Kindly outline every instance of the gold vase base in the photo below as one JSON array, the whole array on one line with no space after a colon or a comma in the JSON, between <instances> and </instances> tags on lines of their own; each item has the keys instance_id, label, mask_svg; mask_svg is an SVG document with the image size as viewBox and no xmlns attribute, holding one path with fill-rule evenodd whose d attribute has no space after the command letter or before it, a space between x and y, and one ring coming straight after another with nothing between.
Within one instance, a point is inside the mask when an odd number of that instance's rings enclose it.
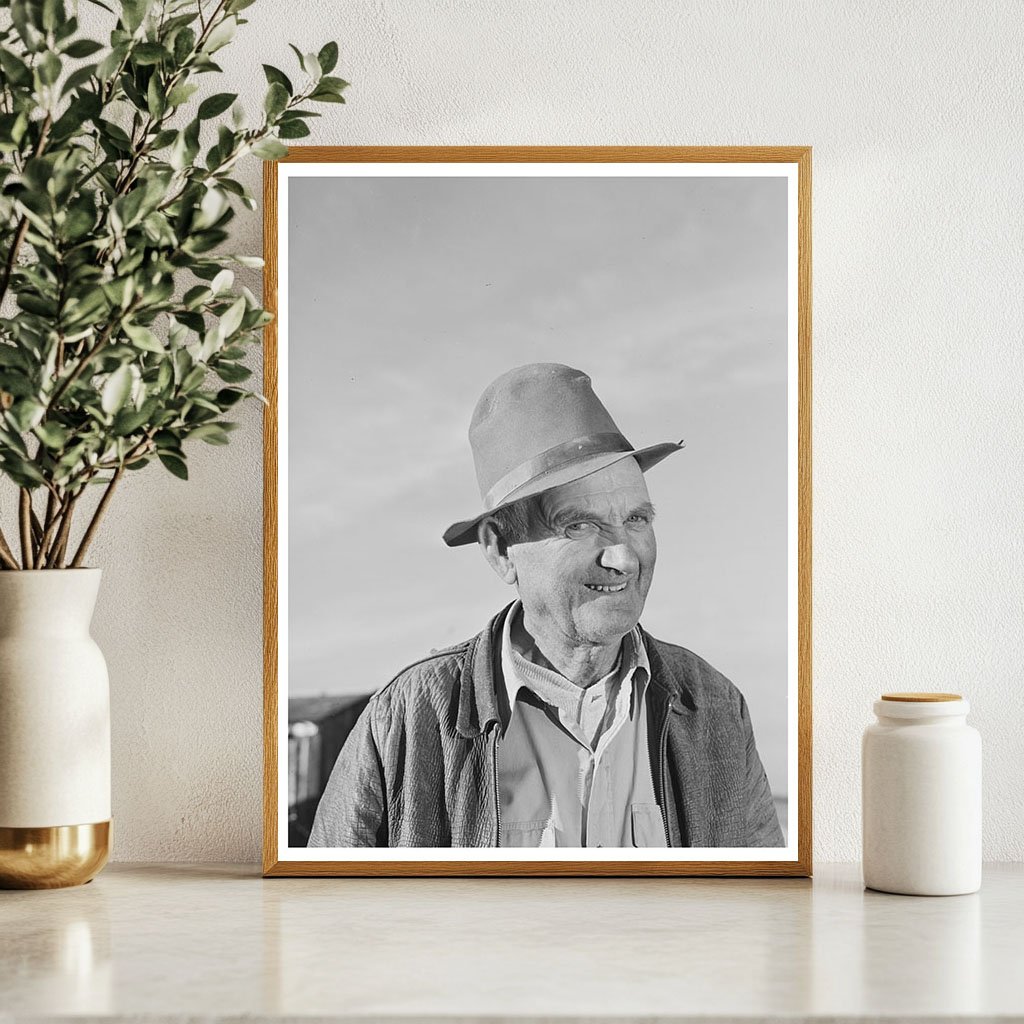
<instances>
[{"instance_id":1,"label":"gold vase base","mask_svg":"<svg viewBox=\"0 0 1024 1024\"><path fill-rule=\"evenodd\" d=\"M43 889L76 886L91 881L107 863L110 851L111 825L110 820L91 824L29 828L0 827L0 889Z\"/></svg>"}]
</instances>

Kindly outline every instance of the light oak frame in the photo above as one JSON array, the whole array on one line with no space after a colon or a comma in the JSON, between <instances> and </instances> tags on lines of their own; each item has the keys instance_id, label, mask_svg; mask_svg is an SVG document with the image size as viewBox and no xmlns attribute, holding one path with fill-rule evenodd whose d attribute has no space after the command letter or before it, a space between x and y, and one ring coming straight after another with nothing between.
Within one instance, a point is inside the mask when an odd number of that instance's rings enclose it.
<instances>
[{"instance_id":1,"label":"light oak frame","mask_svg":"<svg viewBox=\"0 0 1024 1024\"><path fill-rule=\"evenodd\" d=\"M812 562L811 504L811 147L307 147L292 147L283 163L389 162L432 163L445 162L712 163L767 162L798 164L798 729L798 856L796 861L620 861L340 861L282 861L278 859L278 530L278 356L276 318L264 330L264 393L268 402L264 414L264 809L263 872L266 877L353 876L780 876L808 877L812 874L811 578ZM278 164L268 161L264 171L264 307L276 316L278 289Z\"/></svg>"}]
</instances>

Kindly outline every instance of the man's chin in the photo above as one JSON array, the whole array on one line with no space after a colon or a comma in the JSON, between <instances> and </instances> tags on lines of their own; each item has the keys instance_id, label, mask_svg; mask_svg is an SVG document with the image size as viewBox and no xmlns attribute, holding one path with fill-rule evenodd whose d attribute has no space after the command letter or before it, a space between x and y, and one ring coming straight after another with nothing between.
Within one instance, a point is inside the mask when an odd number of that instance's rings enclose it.
<instances>
[{"instance_id":1,"label":"man's chin","mask_svg":"<svg viewBox=\"0 0 1024 1024\"><path fill-rule=\"evenodd\" d=\"M637 609L624 609L617 610L607 610L597 613L589 608L580 616L577 623L579 635L595 645L605 646L617 643L635 628L639 620L640 613Z\"/></svg>"}]
</instances>

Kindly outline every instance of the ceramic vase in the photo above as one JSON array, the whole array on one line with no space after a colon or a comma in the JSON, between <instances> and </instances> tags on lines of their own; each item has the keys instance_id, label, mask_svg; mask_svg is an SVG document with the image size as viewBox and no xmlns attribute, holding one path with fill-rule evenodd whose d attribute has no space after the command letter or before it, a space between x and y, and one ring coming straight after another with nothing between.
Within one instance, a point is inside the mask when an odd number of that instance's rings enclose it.
<instances>
[{"instance_id":1,"label":"ceramic vase","mask_svg":"<svg viewBox=\"0 0 1024 1024\"><path fill-rule=\"evenodd\" d=\"M92 879L107 862L111 842L109 681L104 657L89 632L102 572L98 568L30 571L0 571L0 888L52 888L81 884Z\"/></svg>"}]
</instances>

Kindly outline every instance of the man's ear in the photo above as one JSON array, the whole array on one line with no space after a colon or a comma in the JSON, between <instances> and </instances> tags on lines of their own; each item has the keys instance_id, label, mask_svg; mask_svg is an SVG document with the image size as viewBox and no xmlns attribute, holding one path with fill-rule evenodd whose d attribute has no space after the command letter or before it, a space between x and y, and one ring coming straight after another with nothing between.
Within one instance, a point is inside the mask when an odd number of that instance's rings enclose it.
<instances>
[{"instance_id":1,"label":"man's ear","mask_svg":"<svg viewBox=\"0 0 1024 1024\"><path fill-rule=\"evenodd\" d=\"M510 554L509 546L499 532L493 519L487 518L478 525L478 541L481 547L485 558L500 579L507 584L514 585L517 581L517 575L513 559Z\"/></svg>"}]
</instances>

